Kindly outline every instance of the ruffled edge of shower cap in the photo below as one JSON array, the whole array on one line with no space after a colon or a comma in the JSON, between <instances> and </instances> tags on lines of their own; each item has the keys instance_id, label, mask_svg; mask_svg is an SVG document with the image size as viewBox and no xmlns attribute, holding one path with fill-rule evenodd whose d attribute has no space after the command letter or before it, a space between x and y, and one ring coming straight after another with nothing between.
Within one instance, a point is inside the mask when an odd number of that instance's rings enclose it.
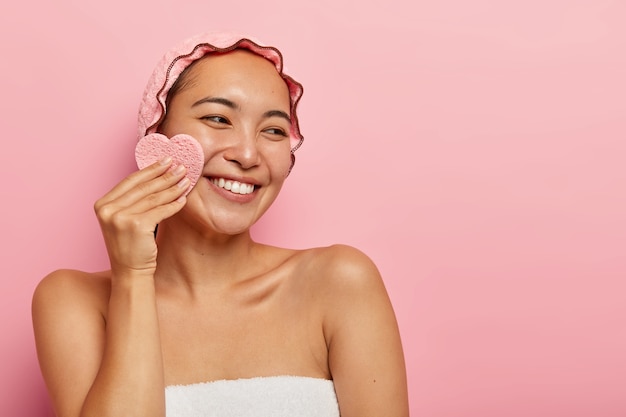
<instances>
[{"instance_id":1,"label":"ruffled edge of shower cap","mask_svg":"<svg viewBox=\"0 0 626 417\"><path fill-rule=\"evenodd\" d=\"M291 126L290 137L292 158L294 157L293 153L301 146L303 139L299 126L296 108L303 92L303 86L284 72L283 58L281 53L276 47L266 46L248 37L226 32L211 32L197 35L189 38L167 52L158 63L152 74L144 91L139 110L138 125L138 139L155 132L162 121L166 112L166 100L171 87L185 69L195 61L212 52L224 53L238 49L245 49L263 57L273 63L279 74L284 80L288 87L290 96Z\"/></svg>"}]
</instances>

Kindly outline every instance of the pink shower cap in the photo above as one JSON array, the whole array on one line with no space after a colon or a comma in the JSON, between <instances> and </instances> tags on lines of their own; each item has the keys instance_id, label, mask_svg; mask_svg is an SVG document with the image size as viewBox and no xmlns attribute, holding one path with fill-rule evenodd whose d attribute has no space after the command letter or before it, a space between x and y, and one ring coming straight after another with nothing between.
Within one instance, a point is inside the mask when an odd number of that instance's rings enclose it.
<instances>
[{"instance_id":1,"label":"pink shower cap","mask_svg":"<svg viewBox=\"0 0 626 417\"><path fill-rule=\"evenodd\" d=\"M265 58L274 64L279 74L284 80L288 87L290 96L291 128L290 134L292 158L294 157L293 153L299 148L303 140L298 123L296 108L303 92L302 85L283 72L283 60L281 52L273 46L263 46L247 37L244 37L229 33L205 33L190 38L166 53L157 65L147 84L139 109L138 132L139 139L148 134L156 132L158 126L163 120L166 110L166 99L169 91L184 69L195 61L212 52L224 53L238 49L245 49Z\"/></svg>"}]
</instances>

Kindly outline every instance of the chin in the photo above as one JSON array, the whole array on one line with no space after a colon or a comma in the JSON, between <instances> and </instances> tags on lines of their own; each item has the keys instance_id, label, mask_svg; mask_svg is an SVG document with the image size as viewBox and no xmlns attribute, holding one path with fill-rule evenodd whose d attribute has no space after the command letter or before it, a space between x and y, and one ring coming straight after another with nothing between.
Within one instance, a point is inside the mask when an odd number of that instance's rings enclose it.
<instances>
[{"instance_id":1,"label":"chin","mask_svg":"<svg viewBox=\"0 0 626 417\"><path fill-rule=\"evenodd\" d=\"M183 210L184 215L196 219L191 221L197 223L199 227L209 229L221 234L230 235L237 235L248 231L259 219L266 211L257 205L229 205L222 205L204 201L192 192L186 207Z\"/></svg>"},{"instance_id":2,"label":"chin","mask_svg":"<svg viewBox=\"0 0 626 417\"><path fill-rule=\"evenodd\" d=\"M250 216L240 215L233 214L232 215L224 216L225 215L218 216L214 216L209 220L211 229L218 233L228 235L237 235L249 231L251 227L255 224L258 218Z\"/></svg>"},{"instance_id":3,"label":"chin","mask_svg":"<svg viewBox=\"0 0 626 417\"><path fill-rule=\"evenodd\" d=\"M218 233L225 235L235 236L246 232L250 230L251 226L247 224L245 225L232 225L215 225L214 230Z\"/></svg>"}]
</instances>

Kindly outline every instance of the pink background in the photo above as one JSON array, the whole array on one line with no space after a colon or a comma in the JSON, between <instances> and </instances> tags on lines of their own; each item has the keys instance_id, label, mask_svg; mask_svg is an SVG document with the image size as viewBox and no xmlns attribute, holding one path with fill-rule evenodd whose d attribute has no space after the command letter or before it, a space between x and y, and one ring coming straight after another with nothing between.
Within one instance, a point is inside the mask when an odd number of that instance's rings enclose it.
<instances>
[{"instance_id":1,"label":"pink background","mask_svg":"<svg viewBox=\"0 0 626 417\"><path fill-rule=\"evenodd\" d=\"M259 240L294 248L343 242L361 248L379 265L397 313L405 346L412 416L626 416L626 220L626 2L599 0L410 0L224 1L136 0L132 1L38 0L6 4L0 16L0 91L2 206L2 257L0 281L0 416L51 416L36 360L30 321L30 296L40 278L55 268L105 269L107 262L92 209L93 202L132 169L136 108L147 77L164 49L193 33L220 28L242 30L283 49L288 70L306 86L300 114L305 140L296 166L278 202L254 231Z\"/></svg>"}]
</instances>

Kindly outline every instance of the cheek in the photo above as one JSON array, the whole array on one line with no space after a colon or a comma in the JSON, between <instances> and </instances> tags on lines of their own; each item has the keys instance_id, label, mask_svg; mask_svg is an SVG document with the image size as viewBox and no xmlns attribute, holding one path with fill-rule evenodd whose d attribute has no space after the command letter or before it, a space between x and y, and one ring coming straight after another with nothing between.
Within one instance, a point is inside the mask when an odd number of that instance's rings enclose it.
<instances>
[{"instance_id":1,"label":"cheek","mask_svg":"<svg viewBox=\"0 0 626 417\"><path fill-rule=\"evenodd\" d=\"M232 137L230 136L228 131L212 130L208 129L204 126L195 125L185 129L189 132L188 134L194 137L199 142L203 149L205 156L205 163L217 153L221 152L228 148L232 142Z\"/></svg>"},{"instance_id":2,"label":"cheek","mask_svg":"<svg viewBox=\"0 0 626 417\"><path fill-rule=\"evenodd\" d=\"M193 126L189 121L184 118L179 116L175 113L167 115L166 119L163 121L159 127L159 132L170 138L178 134L186 134L196 138L198 132L194 131Z\"/></svg>"},{"instance_id":3,"label":"cheek","mask_svg":"<svg viewBox=\"0 0 626 417\"><path fill-rule=\"evenodd\" d=\"M285 146L278 146L272 147L271 151L266 153L266 158L271 171L274 176L279 176L282 178L286 178L290 170L292 164L292 160L290 148L288 141Z\"/></svg>"}]
</instances>

